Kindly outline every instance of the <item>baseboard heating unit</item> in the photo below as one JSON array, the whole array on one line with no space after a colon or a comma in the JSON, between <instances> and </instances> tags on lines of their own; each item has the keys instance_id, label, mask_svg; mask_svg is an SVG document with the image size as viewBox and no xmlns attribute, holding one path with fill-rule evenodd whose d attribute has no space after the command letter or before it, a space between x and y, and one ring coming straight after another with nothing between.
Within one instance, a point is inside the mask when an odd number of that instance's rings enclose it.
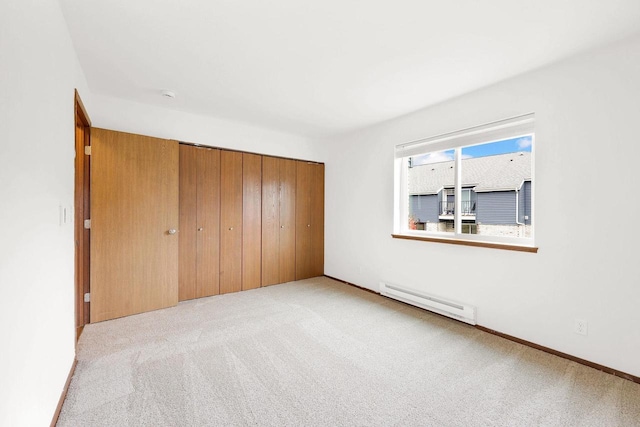
<instances>
[{"instance_id":1,"label":"baseboard heating unit","mask_svg":"<svg viewBox=\"0 0 640 427\"><path fill-rule=\"evenodd\" d=\"M475 307L448 300L408 288L384 282L380 282L380 294L399 301L452 318L472 325L476 325L476 311Z\"/></svg>"}]
</instances>

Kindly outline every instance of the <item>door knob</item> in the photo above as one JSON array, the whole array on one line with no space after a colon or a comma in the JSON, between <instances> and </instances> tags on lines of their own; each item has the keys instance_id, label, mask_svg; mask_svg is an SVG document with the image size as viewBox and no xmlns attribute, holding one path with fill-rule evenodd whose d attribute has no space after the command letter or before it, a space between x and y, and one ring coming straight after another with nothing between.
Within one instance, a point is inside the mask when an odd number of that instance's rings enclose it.
<instances>
[{"instance_id":1,"label":"door knob","mask_svg":"<svg viewBox=\"0 0 640 427\"><path fill-rule=\"evenodd\" d=\"M201 227L197 229L199 230L197 231L203 231L203 228Z\"/></svg>"},{"instance_id":2,"label":"door knob","mask_svg":"<svg viewBox=\"0 0 640 427\"><path fill-rule=\"evenodd\" d=\"M281 228L284 228L284 225L281 225Z\"/></svg>"},{"instance_id":3,"label":"door knob","mask_svg":"<svg viewBox=\"0 0 640 427\"><path fill-rule=\"evenodd\" d=\"M310 227L310 224L308 224L307 227Z\"/></svg>"},{"instance_id":4,"label":"door knob","mask_svg":"<svg viewBox=\"0 0 640 427\"><path fill-rule=\"evenodd\" d=\"M177 230L175 229L169 229L168 232L168 234L173 235L177 233Z\"/></svg>"},{"instance_id":5,"label":"door knob","mask_svg":"<svg viewBox=\"0 0 640 427\"><path fill-rule=\"evenodd\" d=\"M229 227L230 232L232 229L233 231L233 227Z\"/></svg>"}]
</instances>

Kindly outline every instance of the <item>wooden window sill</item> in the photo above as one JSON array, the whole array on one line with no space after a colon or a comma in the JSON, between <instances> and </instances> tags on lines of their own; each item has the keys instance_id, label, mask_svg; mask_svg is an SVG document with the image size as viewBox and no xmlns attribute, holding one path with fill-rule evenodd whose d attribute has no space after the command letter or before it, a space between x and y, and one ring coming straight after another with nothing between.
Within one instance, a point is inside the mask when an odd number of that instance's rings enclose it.
<instances>
[{"instance_id":1,"label":"wooden window sill","mask_svg":"<svg viewBox=\"0 0 640 427\"><path fill-rule=\"evenodd\" d=\"M422 241L442 243L469 246L482 247L496 249L508 250L533 253L537 253L539 248L526 246L483 242L467 240L442 238L434 237L429 237L409 235L391 234L393 238Z\"/></svg>"}]
</instances>

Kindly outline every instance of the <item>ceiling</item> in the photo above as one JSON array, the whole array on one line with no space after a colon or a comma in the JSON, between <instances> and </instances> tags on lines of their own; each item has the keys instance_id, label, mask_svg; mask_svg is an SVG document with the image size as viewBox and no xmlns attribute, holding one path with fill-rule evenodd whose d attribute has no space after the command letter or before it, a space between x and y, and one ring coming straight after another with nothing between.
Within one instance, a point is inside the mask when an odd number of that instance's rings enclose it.
<instances>
[{"instance_id":1,"label":"ceiling","mask_svg":"<svg viewBox=\"0 0 640 427\"><path fill-rule=\"evenodd\" d=\"M383 0L60 0L80 62L92 92L149 104L245 122L311 137L320 137L345 132L403 115L558 60L575 53L640 33L640 0L483 0ZM173 100L160 96L161 89L170 89L178 95Z\"/></svg>"}]
</instances>

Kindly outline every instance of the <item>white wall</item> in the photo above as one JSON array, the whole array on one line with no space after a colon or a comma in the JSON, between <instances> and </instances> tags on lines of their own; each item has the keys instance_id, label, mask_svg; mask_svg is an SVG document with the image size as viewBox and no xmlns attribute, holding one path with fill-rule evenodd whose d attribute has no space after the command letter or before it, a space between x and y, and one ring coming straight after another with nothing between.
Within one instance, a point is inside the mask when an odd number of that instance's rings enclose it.
<instances>
[{"instance_id":1,"label":"white wall","mask_svg":"<svg viewBox=\"0 0 640 427\"><path fill-rule=\"evenodd\" d=\"M640 209L640 198L636 195L640 157L640 138L637 125L640 117L640 37L585 54L427 109L327 142L326 189L326 274L375 290L382 279L475 305L480 325L638 376L640 376L640 286L637 244L640 239L640 226L636 217ZM394 145L529 112L536 113L536 243L540 248L537 254L394 239L390 238L393 226L393 153ZM588 320L588 337L573 333L575 317Z\"/></svg>"},{"instance_id":2,"label":"white wall","mask_svg":"<svg viewBox=\"0 0 640 427\"><path fill-rule=\"evenodd\" d=\"M322 161L321 157L309 139L242 123L208 116L187 113L167 108L146 105L121 99L94 94L94 104L90 112L93 127L98 127L176 140L204 145L307 160ZM171 101L167 100L168 107Z\"/></svg>"},{"instance_id":3,"label":"white wall","mask_svg":"<svg viewBox=\"0 0 640 427\"><path fill-rule=\"evenodd\" d=\"M0 222L3 228L0 239L0 398L0 425L13 426L49 425L74 358L75 335L74 324L74 240L73 223L59 226L59 205L73 208L74 176L74 88L78 87L82 96L87 94L84 78L80 69L57 1L12 0L0 2Z\"/></svg>"}]
</instances>

